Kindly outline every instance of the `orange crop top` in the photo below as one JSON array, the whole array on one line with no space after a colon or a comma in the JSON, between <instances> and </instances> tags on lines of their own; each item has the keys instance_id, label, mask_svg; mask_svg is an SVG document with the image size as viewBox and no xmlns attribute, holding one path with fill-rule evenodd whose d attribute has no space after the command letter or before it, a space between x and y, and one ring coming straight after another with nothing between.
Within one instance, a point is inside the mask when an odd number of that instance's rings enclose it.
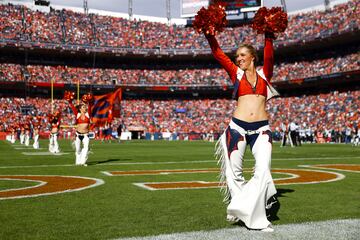
<instances>
[{"instance_id":1,"label":"orange crop top","mask_svg":"<svg viewBox=\"0 0 360 240\"><path fill-rule=\"evenodd\" d=\"M51 128L59 128L60 124L60 120L57 120L59 121L53 122L51 124Z\"/></svg>"},{"instance_id":2,"label":"orange crop top","mask_svg":"<svg viewBox=\"0 0 360 240\"><path fill-rule=\"evenodd\" d=\"M80 112L79 114L78 112L76 119L76 124L88 123L89 125L90 121L90 118L88 113L84 114L86 115L82 117Z\"/></svg>"},{"instance_id":3,"label":"orange crop top","mask_svg":"<svg viewBox=\"0 0 360 240\"><path fill-rule=\"evenodd\" d=\"M233 98L237 98L244 95L253 94L258 94L267 97L267 86L272 78L273 72L273 49L272 38L265 38L264 55L264 61L263 72L266 79L260 76L257 71L257 78L255 86L252 86L246 78L246 74L236 65L232 62L230 58L222 51L215 37L210 35L205 35L210 45L213 54L215 58L222 66L226 70L229 75L232 82L234 86Z\"/></svg>"},{"instance_id":4,"label":"orange crop top","mask_svg":"<svg viewBox=\"0 0 360 240\"><path fill-rule=\"evenodd\" d=\"M267 84L265 80L257 73L256 76L257 77L256 81L255 86L252 86L250 82L247 79L245 74L244 74L239 82L236 93L235 97L237 98L244 95L253 94L261 95L265 97L266 99L267 95Z\"/></svg>"},{"instance_id":5,"label":"orange crop top","mask_svg":"<svg viewBox=\"0 0 360 240\"><path fill-rule=\"evenodd\" d=\"M69 102L69 104L72 110L76 117L76 124L80 124L85 123L89 124L90 122L90 106L88 107L88 111L85 115L85 116L82 117L81 115L71 102Z\"/></svg>"}]
</instances>

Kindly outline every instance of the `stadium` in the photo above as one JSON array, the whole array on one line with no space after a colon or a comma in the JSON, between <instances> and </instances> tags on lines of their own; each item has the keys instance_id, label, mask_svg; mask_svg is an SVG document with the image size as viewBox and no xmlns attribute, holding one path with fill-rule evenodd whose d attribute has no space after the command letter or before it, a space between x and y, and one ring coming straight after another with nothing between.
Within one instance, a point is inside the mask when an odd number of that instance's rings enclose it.
<instances>
[{"instance_id":1,"label":"stadium","mask_svg":"<svg viewBox=\"0 0 360 240\"><path fill-rule=\"evenodd\" d=\"M235 87L228 74L216 60L205 36L195 31L196 14L202 6L207 7L215 1L181 0L181 18L173 19L170 15L171 0L164 1L165 18L134 15L131 8L133 0L128 1L129 13L110 12L91 8L86 0L81 1L82 7L55 5L48 1L0 1L0 207L1 239L245 239L357 239L359 235L360 155L360 60L359 0L326 1L320 6L287 13L287 29L277 35L273 42L275 56L271 84L281 94L269 100L266 105L272 140L271 174L277 190L275 204L266 214L275 231L270 233L252 231L238 222L228 223L219 176L221 169L214 154L216 143L228 126L238 102L232 98ZM238 46L243 42L254 45L260 60L260 66L265 65L264 34L259 34L251 27L256 10L268 3L261 1L223 1L228 20L226 26L216 36L222 50L232 59L236 59ZM74 115L81 114L81 105L73 107L70 103L91 98L93 106L86 134L78 127L88 121L75 119ZM246 149L243 170L246 179L252 178L255 161L251 151ZM88 154L83 161L74 156L78 147L75 139L82 138L88 136ZM277 4L286 12L286 1ZM49 147L56 140L56 146Z\"/></svg>"}]
</instances>

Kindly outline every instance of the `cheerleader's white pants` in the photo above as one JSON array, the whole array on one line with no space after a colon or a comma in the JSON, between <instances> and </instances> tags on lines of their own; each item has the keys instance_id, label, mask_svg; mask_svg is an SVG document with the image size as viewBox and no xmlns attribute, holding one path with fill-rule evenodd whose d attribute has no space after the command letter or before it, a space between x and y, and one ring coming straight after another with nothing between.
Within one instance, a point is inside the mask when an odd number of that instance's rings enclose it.
<instances>
[{"instance_id":1,"label":"cheerleader's white pants","mask_svg":"<svg viewBox=\"0 0 360 240\"><path fill-rule=\"evenodd\" d=\"M89 139L88 134L84 134L76 133L75 146L75 153L76 159L75 164L78 165L84 165L86 162L88 158L89 146Z\"/></svg>"},{"instance_id":2,"label":"cheerleader's white pants","mask_svg":"<svg viewBox=\"0 0 360 240\"><path fill-rule=\"evenodd\" d=\"M29 146L30 142L30 138L29 134L25 134L24 138L24 142L25 146Z\"/></svg>"},{"instance_id":3,"label":"cheerleader's white pants","mask_svg":"<svg viewBox=\"0 0 360 240\"><path fill-rule=\"evenodd\" d=\"M33 148L35 149L39 149L39 134L35 135L34 134L34 139Z\"/></svg>"},{"instance_id":4,"label":"cheerleader's white pants","mask_svg":"<svg viewBox=\"0 0 360 240\"><path fill-rule=\"evenodd\" d=\"M16 138L15 134L12 134L10 138L10 141L13 145L15 143L16 139Z\"/></svg>"},{"instance_id":5,"label":"cheerleader's white pants","mask_svg":"<svg viewBox=\"0 0 360 240\"><path fill-rule=\"evenodd\" d=\"M25 138L25 134L20 134L19 139L20 137L20 144L24 144Z\"/></svg>"},{"instance_id":6,"label":"cheerleader's white pants","mask_svg":"<svg viewBox=\"0 0 360 240\"><path fill-rule=\"evenodd\" d=\"M60 151L57 139L58 135L58 133L50 133L49 144L49 152L54 153L59 153Z\"/></svg>"},{"instance_id":7,"label":"cheerleader's white pants","mask_svg":"<svg viewBox=\"0 0 360 240\"><path fill-rule=\"evenodd\" d=\"M266 216L266 203L271 197L276 194L276 191L270 171L272 145L271 132L268 124L255 130L246 130L235 123L233 118L228 127L218 141L216 154L219 156L219 163L221 163L222 173L222 180L226 185L224 201L230 202L227 208L227 214L235 217L241 220L249 229L262 229L267 228L270 224ZM252 143L251 151L255 159L255 165L253 175L249 181L246 181L243 174L244 171L243 166L244 159L243 159L247 144L251 139Z\"/></svg>"}]
</instances>

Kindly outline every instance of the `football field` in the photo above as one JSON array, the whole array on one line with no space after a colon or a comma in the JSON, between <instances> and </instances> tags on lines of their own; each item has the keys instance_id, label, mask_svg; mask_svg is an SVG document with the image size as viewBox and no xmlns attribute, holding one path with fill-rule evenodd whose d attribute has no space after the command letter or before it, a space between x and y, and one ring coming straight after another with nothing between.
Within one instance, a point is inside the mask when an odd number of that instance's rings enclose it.
<instances>
[{"instance_id":1,"label":"football field","mask_svg":"<svg viewBox=\"0 0 360 240\"><path fill-rule=\"evenodd\" d=\"M214 143L202 141L136 141L104 143L99 141L92 141L87 167L74 165L74 151L69 140L60 141L61 153L54 155L47 152L48 141L42 140L38 150L17 143L13 144L0 140L0 239L114 239L200 231L215 231L223 229L235 229L244 227L226 222L226 206L222 201L223 197L218 186L219 167L214 158ZM360 219L360 148L342 144L308 144L295 148L288 147L280 148L278 143L273 143L272 173L278 192L277 196L279 201L269 214L275 228L282 225L345 219ZM245 157L245 175L249 180L254 162L253 158L248 147Z\"/></svg>"}]
</instances>

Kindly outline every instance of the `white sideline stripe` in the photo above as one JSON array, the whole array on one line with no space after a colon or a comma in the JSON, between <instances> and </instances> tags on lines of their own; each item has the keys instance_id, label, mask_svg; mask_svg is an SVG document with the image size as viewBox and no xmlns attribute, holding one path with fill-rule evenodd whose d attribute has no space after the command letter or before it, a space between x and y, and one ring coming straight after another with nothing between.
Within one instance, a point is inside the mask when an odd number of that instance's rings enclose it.
<instances>
[{"instance_id":1,"label":"white sideline stripe","mask_svg":"<svg viewBox=\"0 0 360 240\"><path fill-rule=\"evenodd\" d=\"M203 160L187 161L158 162L135 162L113 163L108 163L96 165L93 166L106 166L127 165L154 165L159 164L157 165L174 164L182 164L203 163L216 163L216 162L215 158L214 160ZM349 159L360 158L360 156L355 156L353 157L328 157L306 158L277 158L271 160L274 161L279 161L298 160L325 160L340 159ZM49 165L23 166L4 166L0 167L0 169L13 168L35 168L40 167L38 168L47 167L59 167L76 166L74 165L69 164L65 164L63 165ZM251 160L247 160L250 161L254 161L252 158ZM68 154L70 153L65 153ZM50 154L53 155L55 154Z\"/></svg>"},{"instance_id":2,"label":"white sideline stripe","mask_svg":"<svg viewBox=\"0 0 360 240\"><path fill-rule=\"evenodd\" d=\"M74 164L66 164L62 165L38 165L30 166L32 165L26 166L6 166L0 167L0 169L15 168L39 168L56 167L73 167L77 165Z\"/></svg>"},{"instance_id":3,"label":"white sideline stripe","mask_svg":"<svg viewBox=\"0 0 360 240\"><path fill-rule=\"evenodd\" d=\"M28 146L30 147L16 147L13 149L20 150L25 150L23 149L30 150L40 150L45 148L39 148L35 149L31 146L32 147Z\"/></svg>"},{"instance_id":4,"label":"white sideline stripe","mask_svg":"<svg viewBox=\"0 0 360 240\"><path fill-rule=\"evenodd\" d=\"M44 152L22 152L23 155L29 155L38 156L36 155L43 156L47 156L51 155L58 156L69 154L70 153L61 153L63 152L58 153Z\"/></svg>"},{"instance_id":5,"label":"white sideline stripe","mask_svg":"<svg viewBox=\"0 0 360 240\"><path fill-rule=\"evenodd\" d=\"M220 240L218 239L225 240L307 240L311 239L322 240L337 240L341 239L352 240L358 239L360 232L360 219L346 219L342 220L332 220L320 222L308 222L299 224L273 225L275 231L272 233L268 233L257 231L250 231L243 227L235 226L231 228L222 229L207 231L200 231L177 233L143 237L119 238L116 240Z\"/></svg>"}]
</instances>

